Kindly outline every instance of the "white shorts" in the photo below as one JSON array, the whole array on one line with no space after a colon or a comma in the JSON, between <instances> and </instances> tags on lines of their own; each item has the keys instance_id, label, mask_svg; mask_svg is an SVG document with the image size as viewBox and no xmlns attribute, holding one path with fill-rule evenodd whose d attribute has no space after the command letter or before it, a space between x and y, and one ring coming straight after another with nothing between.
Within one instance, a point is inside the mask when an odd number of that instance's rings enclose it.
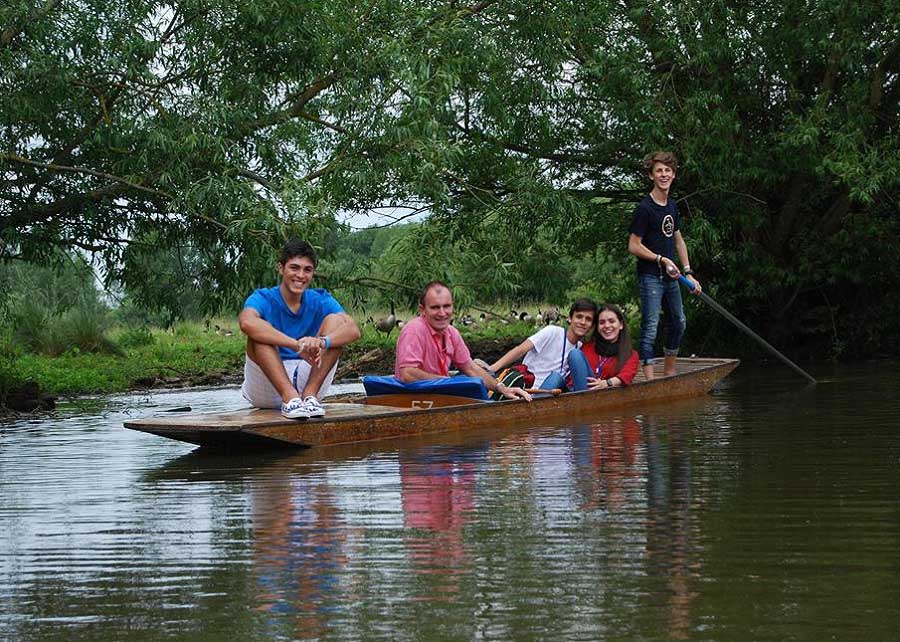
<instances>
[{"instance_id":1,"label":"white shorts","mask_svg":"<svg viewBox=\"0 0 900 642\"><path fill-rule=\"evenodd\" d=\"M258 365L245 355L244 380L241 388L242 396L256 408L280 408L282 401L280 395ZM296 360L284 360L283 364L287 375L301 395L311 372L311 366L306 360L298 359ZM318 395L319 400L325 396L333 380L337 366L336 362L323 382Z\"/></svg>"}]
</instances>

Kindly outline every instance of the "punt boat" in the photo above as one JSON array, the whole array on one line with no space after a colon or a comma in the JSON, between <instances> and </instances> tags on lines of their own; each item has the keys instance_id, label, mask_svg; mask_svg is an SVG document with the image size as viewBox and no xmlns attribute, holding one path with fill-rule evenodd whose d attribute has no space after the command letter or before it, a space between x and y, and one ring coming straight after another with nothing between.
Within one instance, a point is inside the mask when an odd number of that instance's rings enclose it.
<instances>
[{"instance_id":1,"label":"punt boat","mask_svg":"<svg viewBox=\"0 0 900 642\"><path fill-rule=\"evenodd\" d=\"M737 359L693 358L678 358L676 375L662 376L660 359L656 364L657 374L653 380L643 380L639 374L631 386L560 394L537 394L531 403L519 399L494 402L426 392L390 394L367 397L361 395L325 400L326 417L298 420L284 419L277 409L249 409L230 412L160 416L126 421L124 427L212 449L228 449L234 451L253 448L315 447L497 426L530 426L583 421L603 412L629 407L638 408L648 405L705 394L740 364Z\"/></svg>"}]
</instances>

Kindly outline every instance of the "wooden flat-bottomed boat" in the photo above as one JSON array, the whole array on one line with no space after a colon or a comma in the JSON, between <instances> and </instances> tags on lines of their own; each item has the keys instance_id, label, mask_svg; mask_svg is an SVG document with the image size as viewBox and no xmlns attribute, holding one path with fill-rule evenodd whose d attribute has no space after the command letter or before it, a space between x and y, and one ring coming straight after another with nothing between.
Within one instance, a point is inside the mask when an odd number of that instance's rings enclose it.
<instances>
[{"instance_id":1,"label":"wooden flat-bottomed boat","mask_svg":"<svg viewBox=\"0 0 900 642\"><path fill-rule=\"evenodd\" d=\"M125 422L124 427L204 447L217 448L303 447L322 446L503 425L535 425L539 422L581 421L606 410L655 403L705 394L740 363L734 359L716 359L680 358L676 375L658 376L649 382L638 377L630 387L538 396L530 403L520 400L487 402L451 396L425 393L409 393L339 401L325 401L326 417L298 420L284 419L276 409L248 409L231 412L145 418Z\"/></svg>"}]
</instances>

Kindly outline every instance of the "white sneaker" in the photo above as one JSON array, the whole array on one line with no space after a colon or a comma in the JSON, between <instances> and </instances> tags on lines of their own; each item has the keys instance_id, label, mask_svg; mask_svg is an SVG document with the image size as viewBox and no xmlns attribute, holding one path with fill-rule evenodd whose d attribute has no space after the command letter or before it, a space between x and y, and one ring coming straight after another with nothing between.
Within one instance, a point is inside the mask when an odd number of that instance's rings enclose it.
<instances>
[{"instance_id":1,"label":"white sneaker","mask_svg":"<svg viewBox=\"0 0 900 642\"><path fill-rule=\"evenodd\" d=\"M281 413L283 417L290 419L297 419L309 417L305 408L304 403L298 396L290 400L286 403L281 403Z\"/></svg>"},{"instance_id":2,"label":"white sneaker","mask_svg":"<svg viewBox=\"0 0 900 642\"><path fill-rule=\"evenodd\" d=\"M325 416L325 409L316 397L311 395L302 400L301 409L306 413L305 416L310 418L317 417L321 417Z\"/></svg>"}]
</instances>

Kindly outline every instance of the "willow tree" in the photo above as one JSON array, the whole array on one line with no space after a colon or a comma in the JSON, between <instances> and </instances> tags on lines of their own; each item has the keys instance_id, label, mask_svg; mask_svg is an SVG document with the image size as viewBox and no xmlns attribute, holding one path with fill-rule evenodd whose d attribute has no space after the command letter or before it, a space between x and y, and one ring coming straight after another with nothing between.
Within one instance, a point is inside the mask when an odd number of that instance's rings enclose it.
<instances>
[{"instance_id":1,"label":"willow tree","mask_svg":"<svg viewBox=\"0 0 900 642\"><path fill-rule=\"evenodd\" d=\"M898 306L869 309L872 299L891 306L885 293L898 291L900 280L893 266L898 247L897 189L900 184L900 4L819 0L772 3L627 0L623 2L546 2L500 3L474 21L456 25L451 38L418 42L419 56L435 68L419 121L431 120L446 149L439 171L448 194L435 206L435 220L462 233L476 225L490 225L498 243L510 243L527 251L529 240L544 232L577 251L605 245L609 258L631 271L624 249L631 209L646 185L639 159L652 148L673 148L684 160L676 186L699 276L755 322L782 331L785 336L818 334L835 344L897 330Z\"/></svg>"},{"instance_id":2,"label":"willow tree","mask_svg":"<svg viewBox=\"0 0 900 642\"><path fill-rule=\"evenodd\" d=\"M82 250L105 261L108 274L140 290L155 249L189 245L202 255L204 269L196 285L215 296L249 288L248 275L271 260L270 248L291 232L322 240L334 226L334 213L340 208L364 210L374 204L403 205L397 198L421 170L404 150L416 148L416 128L406 129L403 105L411 101L406 44L449 21L467 21L484 8L388 0L366 4L348 0L289 3L266 0L245 2L132 0L124 3L44 0L8 4L0 9L0 200L0 259L51 262L56 248Z\"/></svg>"},{"instance_id":3,"label":"willow tree","mask_svg":"<svg viewBox=\"0 0 900 642\"><path fill-rule=\"evenodd\" d=\"M435 245L504 263L546 256L546 250L602 257L631 271L623 249L631 205L645 187L638 159L653 147L673 148L685 160L677 183L698 273L741 311L751 311L791 332L828 328L833 335L860 303L900 288L892 266L897 251L898 113L900 52L898 4L829 0L747 3L734 0L384 1L314 0L304 3L134 0L124 2L34 0L0 8L0 243L0 258L46 259L55 245L98 253L122 278L150 247L190 244L202 255L198 286L214 293L244 290L273 243L291 230L322 240L333 230L336 211L361 212L386 205L431 215L421 234L430 256L441 257ZM419 245L407 241L406 262L415 261ZM456 262L487 274L481 259ZM499 290L503 276L526 270L492 270Z\"/></svg>"}]
</instances>

